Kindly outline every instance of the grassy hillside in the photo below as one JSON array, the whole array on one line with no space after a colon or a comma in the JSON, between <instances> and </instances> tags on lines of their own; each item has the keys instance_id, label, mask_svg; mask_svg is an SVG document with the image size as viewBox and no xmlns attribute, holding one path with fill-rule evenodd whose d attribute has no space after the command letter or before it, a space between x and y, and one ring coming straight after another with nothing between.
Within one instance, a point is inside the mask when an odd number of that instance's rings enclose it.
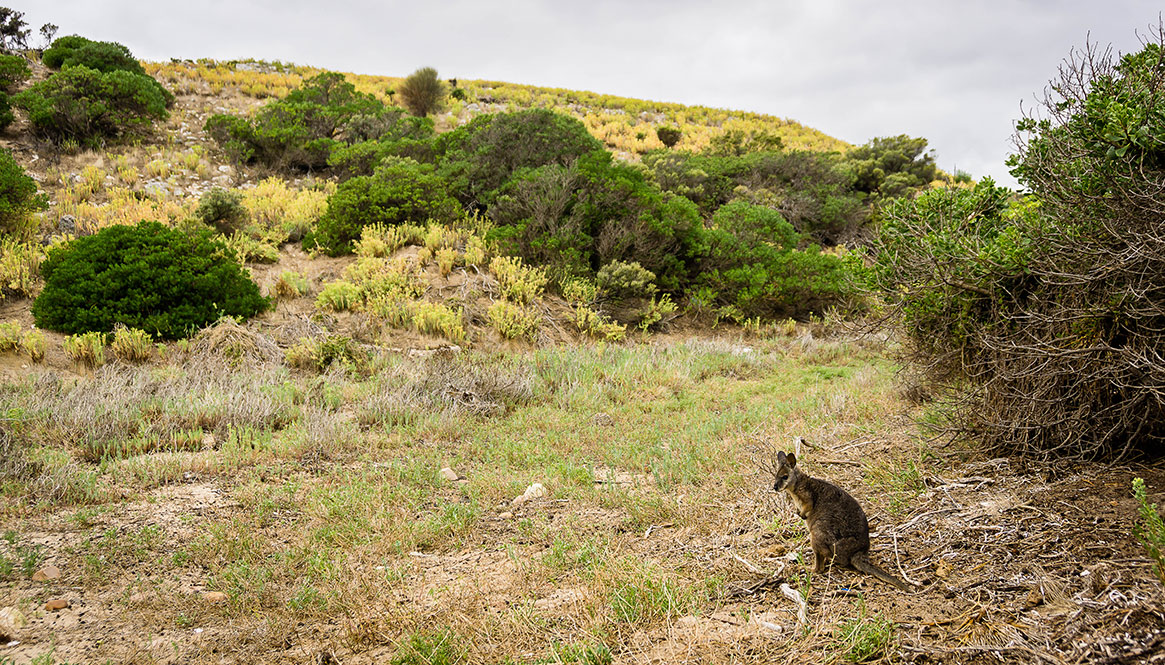
<instances>
[{"instance_id":1,"label":"grassy hillside","mask_svg":"<svg viewBox=\"0 0 1165 665\"><path fill-rule=\"evenodd\" d=\"M766 132L779 136L789 149L845 152L851 145L795 121L761 114L620 97L591 92L532 86L503 82L457 79L458 86L467 92L464 100L451 99L447 113L438 119L439 124L448 127L462 124L477 113L536 108L544 108L572 115L583 121L591 132L611 149L625 156L632 156L663 147L654 129L664 125L678 126L683 133L676 149L700 151L708 147L712 137L727 131ZM178 94L198 93L219 96L235 93L259 100L282 96L322 70L309 67L252 61L230 62L201 60L196 62L143 63L149 72ZM389 103L397 100L386 92L400 88L403 78L347 73L346 77L362 92L372 94Z\"/></svg>"}]
</instances>

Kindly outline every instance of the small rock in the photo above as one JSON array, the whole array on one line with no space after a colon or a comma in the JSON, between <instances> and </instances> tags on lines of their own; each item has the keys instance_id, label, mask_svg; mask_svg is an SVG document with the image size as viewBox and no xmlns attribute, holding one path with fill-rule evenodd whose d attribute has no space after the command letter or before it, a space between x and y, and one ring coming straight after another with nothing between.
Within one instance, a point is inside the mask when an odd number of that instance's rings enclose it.
<instances>
[{"instance_id":1,"label":"small rock","mask_svg":"<svg viewBox=\"0 0 1165 665\"><path fill-rule=\"evenodd\" d=\"M945 579L951 574L951 565L947 560L943 559L938 562L935 569L935 576L941 579Z\"/></svg>"},{"instance_id":2,"label":"small rock","mask_svg":"<svg viewBox=\"0 0 1165 665\"><path fill-rule=\"evenodd\" d=\"M76 218L72 215L65 214L58 219L57 228L58 233L67 234L73 234L76 230Z\"/></svg>"},{"instance_id":3,"label":"small rock","mask_svg":"<svg viewBox=\"0 0 1165 665\"><path fill-rule=\"evenodd\" d=\"M205 601L211 604L220 604L226 602L228 599L228 595L223 592L212 591L203 593L202 596Z\"/></svg>"},{"instance_id":4,"label":"small rock","mask_svg":"<svg viewBox=\"0 0 1165 665\"><path fill-rule=\"evenodd\" d=\"M44 582L59 579L61 575L61 571L56 566L48 565L34 572L32 579L35 582Z\"/></svg>"},{"instance_id":5,"label":"small rock","mask_svg":"<svg viewBox=\"0 0 1165 665\"><path fill-rule=\"evenodd\" d=\"M44 609L50 611L58 611L70 607L72 602L67 599L58 598L47 601L44 606Z\"/></svg>"},{"instance_id":6,"label":"small rock","mask_svg":"<svg viewBox=\"0 0 1165 665\"><path fill-rule=\"evenodd\" d=\"M596 426L603 427L609 427L614 425L613 417L606 413L601 412L594 415L591 422Z\"/></svg>"},{"instance_id":7,"label":"small rock","mask_svg":"<svg viewBox=\"0 0 1165 665\"><path fill-rule=\"evenodd\" d=\"M1044 601L1044 597L1042 591L1039 587L1033 587L1030 591L1025 600L1025 607L1029 608L1033 608L1043 603Z\"/></svg>"},{"instance_id":8,"label":"small rock","mask_svg":"<svg viewBox=\"0 0 1165 665\"><path fill-rule=\"evenodd\" d=\"M499 518L503 519L504 520L512 519L513 517L513 513L509 512L503 512L499 514Z\"/></svg>"},{"instance_id":9,"label":"small rock","mask_svg":"<svg viewBox=\"0 0 1165 665\"><path fill-rule=\"evenodd\" d=\"M232 170L229 165L220 165L217 169L220 173L229 174Z\"/></svg>"},{"instance_id":10,"label":"small rock","mask_svg":"<svg viewBox=\"0 0 1165 665\"><path fill-rule=\"evenodd\" d=\"M510 505L518 506L535 499L547 497L548 493L541 483L534 483L527 488L523 494L512 501Z\"/></svg>"},{"instance_id":11,"label":"small rock","mask_svg":"<svg viewBox=\"0 0 1165 665\"><path fill-rule=\"evenodd\" d=\"M458 473L448 467L445 467L440 470L439 474L442 479L452 482L453 481L457 481L460 477Z\"/></svg>"},{"instance_id":12,"label":"small rock","mask_svg":"<svg viewBox=\"0 0 1165 665\"><path fill-rule=\"evenodd\" d=\"M201 442L204 450L211 450L215 449L216 442L216 438L213 433L208 433L203 436Z\"/></svg>"},{"instance_id":13,"label":"small rock","mask_svg":"<svg viewBox=\"0 0 1165 665\"><path fill-rule=\"evenodd\" d=\"M5 635L11 637L27 624L27 619L19 608L13 606L0 609L0 635Z\"/></svg>"}]
</instances>

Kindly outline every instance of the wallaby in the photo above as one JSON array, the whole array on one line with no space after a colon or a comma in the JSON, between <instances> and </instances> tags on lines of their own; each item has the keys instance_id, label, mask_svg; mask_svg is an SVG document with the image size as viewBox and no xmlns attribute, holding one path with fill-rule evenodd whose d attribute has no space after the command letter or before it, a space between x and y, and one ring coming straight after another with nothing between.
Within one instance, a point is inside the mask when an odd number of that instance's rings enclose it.
<instances>
[{"instance_id":1,"label":"wallaby","mask_svg":"<svg viewBox=\"0 0 1165 665\"><path fill-rule=\"evenodd\" d=\"M829 482L808 476L799 470L795 453L778 452L775 464L775 479L774 490L786 492L792 498L799 516L805 520L810 533L810 543L815 555L815 573L824 573L827 560L842 566L848 566L907 591L913 590L910 586L872 563L867 555L870 547L868 521L865 512L854 498L844 490Z\"/></svg>"}]
</instances>

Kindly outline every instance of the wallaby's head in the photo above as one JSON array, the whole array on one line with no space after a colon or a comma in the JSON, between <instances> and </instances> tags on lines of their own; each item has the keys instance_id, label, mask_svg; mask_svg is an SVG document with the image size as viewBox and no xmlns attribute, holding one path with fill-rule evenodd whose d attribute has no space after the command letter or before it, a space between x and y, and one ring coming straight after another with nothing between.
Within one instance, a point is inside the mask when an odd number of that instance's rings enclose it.
<instances>
[{"instance_id":1,"label":"wallaby's head","mask_svg":"<svg viewBox=\"0 0 1165 665\"><path fill-rule=\"evenodd\" d=\"M794 453L786 453L782 451L777 453L777 455L774 465L774 471L775 477L774 490L779 492L793 484L800 476L800 471L796 465L797 460Z\"/></svg>"}]
</instances>

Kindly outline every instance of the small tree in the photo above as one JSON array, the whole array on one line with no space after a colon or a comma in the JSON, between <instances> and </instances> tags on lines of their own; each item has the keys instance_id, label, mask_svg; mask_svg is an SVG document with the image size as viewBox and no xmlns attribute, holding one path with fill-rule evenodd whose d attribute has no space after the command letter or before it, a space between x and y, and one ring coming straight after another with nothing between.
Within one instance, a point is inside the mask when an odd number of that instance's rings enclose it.
<instances>
[{"instance_id":1,"label":"small tree","mask_svg":"<svg viewBox=\"0 0 1165 665\"><path fill-rule=\"evenodd\" d=\"M7 150L0 150L0 237L11 236L21 239L29 237L36 228L33 213L48 208L48 198L43 194L38 194L36 182L28 176Z\"/></svg>"},{"instance_id":2,"label":"small tree","mask_svg":"<svg viewBox=\"0 0 1165 665\"><path fill-rule=\"evenodd\" d=\"M661 126L656 129L657 136L667 149L674 147L682 137L682 132L678 127L672 126Z\"/></svg>"},{"instance_id":3,"label":"small tree","mask_svg":"<svg viewBox=\"0 0 1165 665\"><path fill-rule=\"evenodd\" d=\"M404 106L413 114L419 116L426 116L439 111L444 107L444 99L446 95L445 85L438 77L437 71L429 66L417 70L404 80L400 88L399 93Z\"/></svg>"},{"instance_id":4,"label":"small tree","mask_svg":"<svg viewBox=\"0 0 1165 665\"><path fill-rule=\"evenodd\" d=\"M24 13L5 7L0 7L0 49L8 52L27 49L27 39L30 33L26 23L23 19Z\"/></svg>"}]
</instances>

